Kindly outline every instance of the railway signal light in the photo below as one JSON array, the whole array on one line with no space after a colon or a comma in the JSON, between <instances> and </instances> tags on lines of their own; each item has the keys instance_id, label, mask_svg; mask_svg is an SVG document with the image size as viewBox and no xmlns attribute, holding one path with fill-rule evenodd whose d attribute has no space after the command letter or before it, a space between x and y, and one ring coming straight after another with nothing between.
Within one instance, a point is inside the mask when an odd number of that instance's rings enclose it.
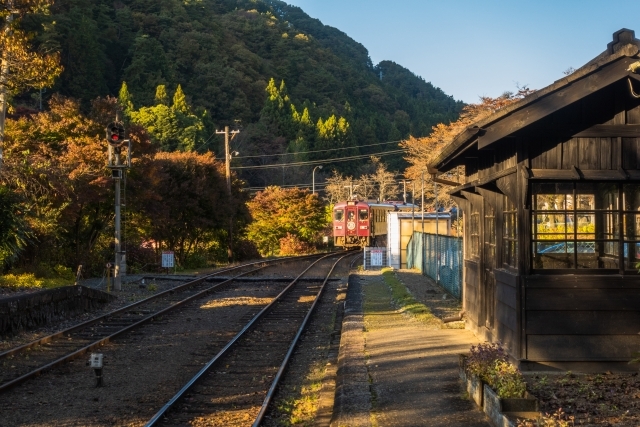
<instances>
[{"instance_id":1,"label":"railway signal light","mask_svg":"<svg viewBox=\"0 0 640 427\"><path fill-rule=\"evenodd\" d=\"M123 124L120 122L112 122L107 126L106 130L106 134L107 142L111 145L115 147L120 147L125 141L125 130Z\"/></svg>"}]
</instances>

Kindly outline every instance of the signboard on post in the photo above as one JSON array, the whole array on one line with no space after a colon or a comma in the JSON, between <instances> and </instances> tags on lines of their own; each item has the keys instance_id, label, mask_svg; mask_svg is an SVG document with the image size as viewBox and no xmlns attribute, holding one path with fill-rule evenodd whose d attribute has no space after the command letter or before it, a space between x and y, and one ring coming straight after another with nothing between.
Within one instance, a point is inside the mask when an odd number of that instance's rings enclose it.
<instances>
[{"instance_id":1,"label":"signboard on post","mask_svg":"<svg viewBox=\"0 0 640 427\"><path fill-rule=\"evenodd\" d=\"M371 252L371 266L383 266L383 250L379 249L372 249Z\"/></svg>"},{"instance_id":2,"label":"signboard on post","mask_svg":"<svg viewBox=\"0 0 640 427\"><path fill-rule=\"evenodd\" d=\"M172 251L163 251L162 254L162 268L174 268L174 252Z\"/></svg>"}]
</instances>

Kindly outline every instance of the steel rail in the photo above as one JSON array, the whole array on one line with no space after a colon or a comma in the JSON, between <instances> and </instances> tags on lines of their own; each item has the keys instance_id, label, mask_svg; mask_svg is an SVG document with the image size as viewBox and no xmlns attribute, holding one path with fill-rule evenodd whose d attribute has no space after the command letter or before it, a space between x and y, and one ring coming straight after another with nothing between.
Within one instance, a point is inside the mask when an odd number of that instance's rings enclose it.
<instances>
[{"instance_id":1,"label":"steel rail","mask_svg":"<svg viewBox=\"0 0 640 427\"><path fill-rule=\"evenodd\" d=\"M248 331L253 327L255 323L267 313L275 304L279 302L299 280L302 276L318 262L326 258L338 255L335 253L323 256L314 262L301 273L266 306L251 319L209 362L208 361L194 377L190 380L145 424L145 427L151 427L156 426L163 416L204 376L236 343Z\"/></svg>"},{"instance_id":2,"label":"steel rail","mask_svg":"<svg viewBox=\"0 0 640 427\"><path fill-rule=\"evenodd\" d=\"M253 262L225 269L196 279L187 283L180 285L118 309L98 317L76 325L55 333L0 353L0 359L17 354L29 348L44 344L54 339L86 327L90 326L107 318L127 311L133 308L164 296L168 294L187 289L217 275L258 264L283 262L289 260L297 258L303 259L310 256L302 257L291 257L272 260Z\"/></svg>"},{"instance_id":3,"label":"steel rail","mask_svg":"<svg viewBox=\"0 0 640 427\"><path fill-rule=\"evenodd\" d=\"M0 385L0 393L4 392L15 386L48 370L64 363L75 359L90 351L107 343L118 336L131 330L187 303L217 289L222 286L238 278L262 269L267 267L267 265L245 272L212 286L173 304L115 332L49 363L11 380ZM174 291L187 285L196 285L217 274L212 274L164 292ZM55 334L56 337L80 329L78 324L77 326ZM222 272L225 272L257 264L261 264L266 263L263 261L246 264ZM129 309L153 298L159 295L155 296L124 307ZM99 320L111 316L124 310L120 309L100 317ZM96 323L96 320L83 323L84 327ZM269 263L283 262L282 258ZM295 257L299 259L310 257ZM290 257L285 260L291 260Z\"/></svg>"},{"instance_id":4,"label":"steel rail","mask_svg":"<svg viewBox=\"0 0 640 427\"><path fill-rule=\"evenodd\" d=\"M280 380L289 363L289 361L297 345L300 338L304 332L309 321L314 312L316 307L319 302L321 297L324 292L327 283L337 264L350 255L348 254L338 259L333 265L324 280L316 296L314 301L292 341L280 367L274 378L261 407L252 427L259 427L267 411L269 405L274 395Z\"/></svg>"}]
</instances>

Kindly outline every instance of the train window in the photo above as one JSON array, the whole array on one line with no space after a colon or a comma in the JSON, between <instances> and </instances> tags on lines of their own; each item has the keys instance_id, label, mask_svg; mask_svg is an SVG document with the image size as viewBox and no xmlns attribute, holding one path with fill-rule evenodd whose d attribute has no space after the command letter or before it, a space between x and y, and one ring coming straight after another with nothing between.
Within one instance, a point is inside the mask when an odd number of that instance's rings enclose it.
<instances>
[{"instance_id":1,"label":"train window","mask_svg":"<svg viewBox=\"0 0 640 427\"><path fill-rule=\"evenodd\" d=\"M339 222L343 221L344 215L344 210L340 209L336 209L334 213L334 219Z\"/></svg>"},{"instance_id":2,"label":"train window","mask_svg":"<svg viewBox=\"0 0 640 427\"><path fill-rule=\"evenodd\" d=\"M360 209L359 212L359 220L361 221L368 220L369 216L369 213L367 209Z\"/></svg>"}]
</instances>

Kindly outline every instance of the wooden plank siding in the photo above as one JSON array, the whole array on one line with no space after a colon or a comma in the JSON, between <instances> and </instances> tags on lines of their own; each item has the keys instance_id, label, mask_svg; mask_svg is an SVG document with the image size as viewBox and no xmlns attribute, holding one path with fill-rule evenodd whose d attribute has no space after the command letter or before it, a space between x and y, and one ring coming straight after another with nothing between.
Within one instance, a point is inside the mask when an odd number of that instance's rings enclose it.
<instances>
[{"instance_id":1,"label":"wooden plank siding","mask_svg":"<svg viewBox=\"0 0 640 427\"><path fill-rule=\"evenodd\" d=\"M529 362L566 361L597 362L621 362L630 360L633 354L640 345L638 326L640 322L640 276L600 275L583 276L575 275L536 275L524 277L525 293L525 325L526 357Z\"/></svg>"},{"instance_id":2,"label":"wooden plank siding","mask_svg":"<svg viewBox=\"0 0 640 427\"><path fill-rule=\"evenodd\" d=\"M481 339L501 343L512 357L524 367L572 367L576 369L591 364L598 369L625 365L640 348L640 275L623 268L582 271L578 269L533 270L532 219L531 193L533 182L626 182L640 184L640 100L629 96L625 67L632 59L624 58L579 81L574 82L556 93L537 100L485 126L466 141L468 145L441 163L443 173L453 164L465 164L465 184L454 191L456 198L463 199L465 252L463 301L468 326ZM518 250L517 267L503 264L503 199L505 195L514 202L517 209L517 230ZM488 269L485 246L491 248L485 233L491 224L485 222L492 208L495 213L495 267ZM476 210L480 212L478 256L470 257L470 214ZM618 242L621 255L624 242Z\"/></svg>"}]
</instances>

